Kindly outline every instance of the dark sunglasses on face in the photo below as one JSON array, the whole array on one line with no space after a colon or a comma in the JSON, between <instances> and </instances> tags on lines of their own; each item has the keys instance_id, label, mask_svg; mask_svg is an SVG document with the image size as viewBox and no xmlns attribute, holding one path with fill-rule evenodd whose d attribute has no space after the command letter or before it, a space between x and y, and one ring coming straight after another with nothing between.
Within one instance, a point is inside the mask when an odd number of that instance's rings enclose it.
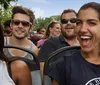
<instances>
[{"instance_id":1,"label":"dark sunglasses on face","mask_svg":"<svg viewBox=\"0 0 100 85\"><path fill-rule=\"evenodd\" d=\"M14 20L12 20L12 23L17 26L18 25L21 23L24 27L31 27L32 25L30 22L26 21Z\"/></svg>"},{"instance_id":2,"label":"dark sunglasses on face","mask_svg":"<svg viewBox=\"0 0 100 85\"><path fill-rule=\"evenodd\" d=\"M69 19L61 19L61 23L63 24L67 24L70 20L70 23L76 23L77 22L77 18L73 18Z\"/></svg>"}]
</instances>

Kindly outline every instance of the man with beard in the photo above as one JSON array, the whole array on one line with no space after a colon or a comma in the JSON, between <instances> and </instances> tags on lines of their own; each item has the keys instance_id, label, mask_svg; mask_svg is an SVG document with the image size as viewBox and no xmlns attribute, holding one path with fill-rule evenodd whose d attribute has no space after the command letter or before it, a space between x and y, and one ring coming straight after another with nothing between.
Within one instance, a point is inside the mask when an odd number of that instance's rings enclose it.
<instances>
[{"instance_id":1,"label":"man with beard","mask_svg":"<svg viewBox=\"0 0 100 85\"><path fill-rule=\"evenodd\" d=\"M12 10L12 17L11 21L10 26L12 30L12 36L10 37L5 38L5 45L14 45L23 47L31 50L37 55L38 53L38 49L31 41L27 39L27 34L28 36L29 31L33 29L33 22L35 18L34 13L29 9L25 8L21 6L15 6ZM17 49L11 49L11 48L9 49L5 48L4 51L7 56L14 56L12 55L18 56L22 56L29 59L33 59L33 57L29 54Z\"/></svg>"},{"instance_id":2,"label":"man with beard","mask_svg":"<svg viewBox=\"0 0 100 85\"><path fill-rule=\"evenodd\" d=\"M47 56L54 51L62 47L68 46L79 45L79 43L76 37L75 28L76 28L77 16L76 12L72 9L66 9L68 10L64 10L61 15L61 19L60 17L61 21L61 29L62 35L58 37L51 37L47 40L46 40L44 44L41 48L39 52L39 56L38 54L40 61L41 72L42 70L43 72L44 62L46 58L47 60Z\"/></svg>"}]
</instances>

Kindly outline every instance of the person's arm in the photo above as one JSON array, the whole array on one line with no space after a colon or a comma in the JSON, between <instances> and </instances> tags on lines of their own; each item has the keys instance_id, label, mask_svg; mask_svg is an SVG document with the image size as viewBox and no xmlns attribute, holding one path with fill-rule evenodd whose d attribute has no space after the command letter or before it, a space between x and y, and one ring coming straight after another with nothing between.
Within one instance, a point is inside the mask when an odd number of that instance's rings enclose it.
<instances>
[{"instance_id":1,"label":"person's arm","mask_svg":"<svg viewBox=\"0 0 100 85\"><path fill-rule=\"evenodd\" d=\"M45 40L45 42L40 49L38 56L38 57L40 61L40 69L42 77L43 79L43 75L44 65L45 59L47 59L49 54L54 51L54 48L52 44L47 40L46 42Z\"/></svg>"},{"instance_id":2,"label":"person's arm","mask_svg":"<svg viewBox=\"0 0 100 85\"><path fill-rule=\"evenodd\" d=\"M11 66L12 78L14 81L16 85L32 85L31 73L26 63L22 61L18 60L17 60L13 62L12 61Z\"/></svg>"},{"instance_id":3,"label":"person's arm","mask_svg":"<svg viewBox=\"0 0 100 85\"><path fill-rule=\"evenodd\" d=\"M65 68L65 64L63 60L62 59L59 61L60 60L56 61L56 64L52 64L52 68L48 74L48 75L51 79L52 81L52 85L66 85L66 81L67 83L66 78L66 74L65 76L66 73Z\"/></svg>"},{"instance_id":4,"label":"person's arm","mask_svg":"<svg viewBox=\"0 0 100 85\"><path fill-rule=\"evenodd\" d=\"M44 73L43 75L44 67L44 62L40 62L40 69L42 81L43 81L43 77Z\"/></svg>"},{"instance_id":5,"label":"person's arm","mask_svg":"<svg viewBox=\"0 0 100 85\"><path fill-rule=\"evenodd\" d=\"M52 85L59 85L57 81L55 80L53 80L52 83Z\"/></svg>"}]
</instances>

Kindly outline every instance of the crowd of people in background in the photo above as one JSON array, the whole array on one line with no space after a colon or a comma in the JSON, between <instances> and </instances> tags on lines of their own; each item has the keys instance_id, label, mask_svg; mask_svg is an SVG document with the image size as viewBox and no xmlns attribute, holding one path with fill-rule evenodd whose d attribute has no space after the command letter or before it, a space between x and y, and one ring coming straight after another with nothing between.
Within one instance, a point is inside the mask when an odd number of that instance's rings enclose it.
<instances>
[{"instance_id":1,"label":"crowd of people in background","mask_svg":"<svg viewBox=\"0 0 100 85\"><path fill-rule=\"evenodd\" d=\"M47 56L58 49L67 46L80 46L81 50L75 54L73 55L68 56L64 53L61 55L62 57L67 56L64 60L56 64L52 70L50 71L49 76L52 80L53 85L95 85L100 84L100 51L99 53L100 47L100 41L99 43L100 37L99 33L100 27L100 3L92 2L90 2L85 4L79 9L78 14L75 10L71 9L64 9L61 14L60 16L60 20L59 21L55 20L50 21L50 22L47 27L48 28L41 27L36 30L36 33L34 30L34 21L35 17L34 13L30 9L20 6L15 6L12 10L12 15L11 19L7 20L3 23L0 23L0 51L0 67L4 65L5 69L2 68L2 71L6 69L7 70L7 65L8 58L15 56L19 56L32 60L34 60L32 56L30 54L17 49L5 48L4 47L4 46L9 45L14 45L19 47L23 47L30 50L34 53L35 53L40 63L41 77L43 81L43 73L45 61L48 57ZM0 84L1 85L32 85L31 79L30 72L28 68L25 63L20 61L15 61L17 62L12 63L12 79L10 78L6 78L7 76L3 75L1 76L2 73L0 73L0 78L5 76L3 80L5 79L5 81L2 81ZM22 71L18 71L19 67ZM14 73L16 72L20 73L18 74ZM1 24L3 24L3 28L2 26ZM98 82L95 81L98 80ZM19 66L16 65L18 64ZM7 71L6 72L7 75Z\"/></svg>"}]
</instances>

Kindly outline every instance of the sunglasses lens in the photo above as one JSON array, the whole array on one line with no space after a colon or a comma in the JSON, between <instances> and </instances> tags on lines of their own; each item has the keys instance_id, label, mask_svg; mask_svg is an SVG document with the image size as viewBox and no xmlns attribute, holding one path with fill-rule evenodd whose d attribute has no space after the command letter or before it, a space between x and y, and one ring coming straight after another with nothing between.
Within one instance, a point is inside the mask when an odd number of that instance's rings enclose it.
<instances>
[{"instance_id":1,"label":"sunglasses lens","mask_svg":"<svg viewBox=\"0 0 100 85\"><path fill-rule=\"evenodd\" d=\"M61 19L61 23L63 24L67 24L69 20L71 23L76 23L77 22L77 18L72 18L70 19Z\"/></svg>"},{"instance_id":2,"label":"sunglasses lens","mask_svg":"<svg viewBox=\"0 0 100 85\"><path fill-rule=\"evenodd\" d=\"M64 19L61 19L61 23L64 24L68 23L68 20Z\"/></svg>"},{"instance_id":3,"label":"sunglasses lens","mask_svg":"<svg viewBox=\"0 0 100 85\"><path fill-rule=\"evenodd\" d=\"M12 23L17 26L18 25L21 23L24 27L30 27L31 25L32 24L26 21L14 20L12 20Z\"/></svg>"},{"instance_id":4,"label":"sunglasses lens","mask_svg":"<svg viewBox=\"0 0 100 85\"><path fill-rule=\"evenodd\" d=\"M20 21L18 20L14 20L12 21L14 25L19 25L20 23Z\"/></svg>"},{"instance_id":5,"label":"sunglasses lens","mask_svg":"<svg viewBox=\"0 0 100 85\"><path fill-rule=\"evenodd\" d=\"M71 18L70 21L72 23L76 23L77 21L77 19L75 18Z\"/></svg>"},{"instance_id":6,"label":"sunglasses lens","mask_svg":"<svg viewBox=\"0 0 100 85\"><path fill-rule=\"evenodd\" d=\"M30 25L30 23L26 21L21 21L22 25L26 27L29 27Z\"/></svg>"}]
</instances>

